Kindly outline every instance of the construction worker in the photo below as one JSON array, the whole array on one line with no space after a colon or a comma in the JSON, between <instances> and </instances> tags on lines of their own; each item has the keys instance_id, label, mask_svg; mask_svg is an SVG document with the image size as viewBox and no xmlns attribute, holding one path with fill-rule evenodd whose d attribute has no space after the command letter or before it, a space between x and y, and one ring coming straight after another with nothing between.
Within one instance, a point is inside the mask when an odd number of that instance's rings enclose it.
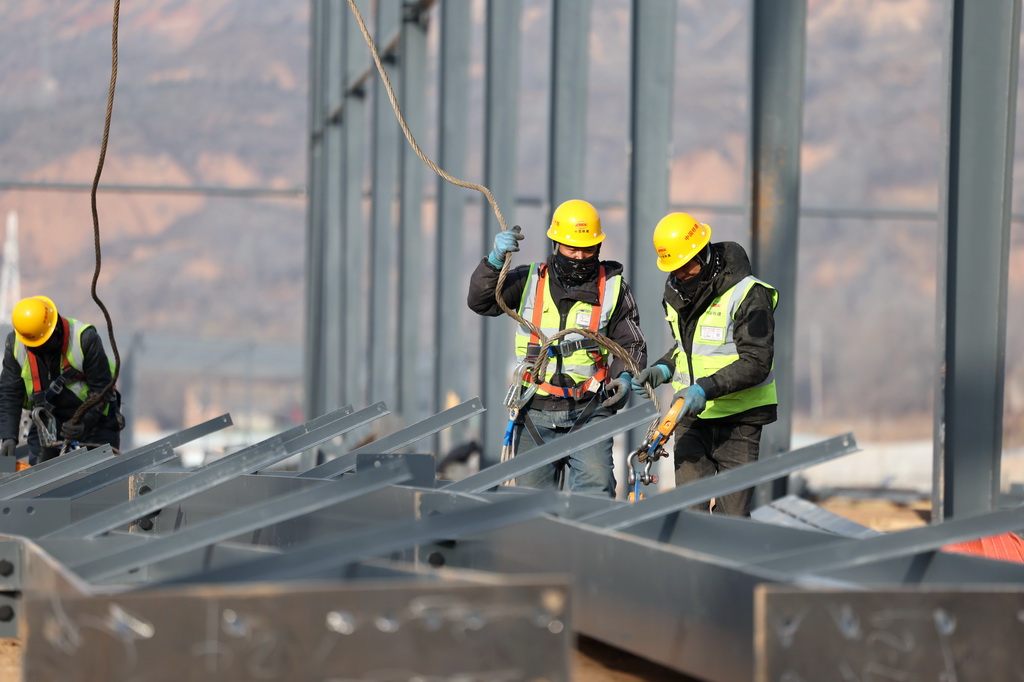
<instances>
[{"instance_id":1,"label":"construction worker","mask_svg":"<svg viewBox=\"0 0 1024 682\"><path fill-rule=\"evenodd\" d=\"M742 246L733 242L711 243L712 228L685 213L670 213L658 223L652 236L659 270L669 273L664 290L663 303L675 344L663 357L635 377L631 390L645 396L644 384L656 387L671 380L676 399L684 399L681 418L675 432L674 463L677 486L758 460L762 427L777 419L777 398L773 367L774 345L774 311L779 297L774 287L753 277L749 259ZM749 516L753 488L716 498L712 512L738 516ZM707 502L692 509L709 512Z\"/></svg>"},{"instance_id":2,"label":"construction worker","mask_svg":"<svg viewBox=\"0 0 1024 682\"><path fill-rule=\"evenodd\" d=\"M20 300L14 307L12 315L13 330L7 336L0 380L0 456L13 456L18 441L22 409L32 410L32 420L27 438L31 453L30 463L46 461L59 455L64 444L92 446L106 444L119 449L120 432L124 424L119 408L120 396L114 387L76 422L73 417L83 403L109 385L113 376L113 365L107 359L99 333L92 325L60 315L53 301L42 295Z\"/></svg>"},{"instance_id":3,"label":"construction worker","mask_svg":"<svg viewBox=\"0 0 1024 682\"><path fill-rule=\"evenodd\" d=\"M501 291L504 303L543 332L543 340L521 324L516 331L516 367L512 388L528 398L518 410L512 426L515 452L523 453L592 422L609 417L627 402L632 378L623 359L611 355L593 340L574 333L552 343L545 377L538 384L528 375L542 343L560 331L572 328L592 329L623 347L638 367L646 366L646 344L640 326L638 309L618 262L600 260L600 249L605 237L597 210L585 200L568 200L555 210L546 236L551 240L551 253L545 262L517 266L508 272ZM615 496L616 485L612 461L612 439L567 455L566 459L517 477L516 485L547 489L564 483L570 491ZM474 312L488 317L503 313L494 296L499 274L508 253L519 250L518 242L524 238L519 225L496 235L492 251L479 263L471 278L467 303Z\"/></svg>"}]
</instances>

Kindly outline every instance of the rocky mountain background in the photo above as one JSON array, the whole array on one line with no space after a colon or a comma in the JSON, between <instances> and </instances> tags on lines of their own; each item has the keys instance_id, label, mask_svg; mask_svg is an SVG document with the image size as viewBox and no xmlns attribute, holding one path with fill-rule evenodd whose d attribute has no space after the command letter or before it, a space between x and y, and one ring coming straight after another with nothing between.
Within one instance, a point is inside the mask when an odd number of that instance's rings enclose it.
<instances>
[{"instance_id":1,"label":"rocky mountain background","mask_svg":"<svg viewBox=\"0 0 1024 682\"><path fill-rule=\"evenodd\" d=\"M103 192L105 185L151 185L293 190L306 184L310 3L263 0L152 0L121 5L116 98L99 199L103 269L97 289L124 344L136 333L222 341L227 352L241 342L277 344L300 354L304 324L305 205L302 196L213 196L191 193ZM785 298L798 308L796 414L804 423L850 422L928 434L934 392L937 238L937 209L942 179L944 5L928 0L810 0L808 18L799 289ZM20 269L22 294L48 293L68 312L103 325L89 292L95 258L88 187L96 173L111 66L112 3L99 0L0 1L0 182L76 183L78 191L0 188L0 212L17 211L20 229ZM671 199L715 225L716 236L747 242L737 208L744 200L750 0L679 0ZM605 203L625 203L628 76L628 3L623 0L593 0L590 79L585 121L588 136L587 193ZM540 196L544 180L545 108L528 104L545 100L551 24L548 0L524 1L518 174L521 196ZM1011 241L1006 394L1008 440L1024 439L1024 354L1024 235L1017 220ZM908 218L860 216L862 210L907 211ZM479 148L471 152L469 177L479 179ZM621 213L611 210L608 227L623 230ZM1018 134L1017 168L1024 156ZM1016 214L1024 197L1015 191ZM436 21L429 36L436 48Z\"/></svg>"}]
</instances>

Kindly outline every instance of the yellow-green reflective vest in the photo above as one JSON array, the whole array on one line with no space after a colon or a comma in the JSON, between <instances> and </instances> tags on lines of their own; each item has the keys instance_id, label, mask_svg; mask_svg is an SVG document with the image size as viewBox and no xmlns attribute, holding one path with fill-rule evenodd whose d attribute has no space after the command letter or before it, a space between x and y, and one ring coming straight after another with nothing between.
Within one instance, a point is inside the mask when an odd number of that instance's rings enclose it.
<instances>
[{"instance_id":1,"label":"yellow-green reflective vest","mask_svg":"<svg viewBox=\"0 0 1024 682\"><path fill-rule=\"evenodd\" d=\"M592 320L594 305L576 300L570 309L563 328L559 311L551 295L549 276L542 277L545 285L542 293L539 287L541 277L539 268L547 265L532 263L521 299L519 313L521 317L535 323L546 339L567 328L594 329L605 336L619 296L622 279L621 275L605 277L603 266L600 272L603 282L603 293L599 316L596 322ZM599 382L605 378L607 350L598 346L591 340L579 334L568 334L552 345L552 350L562 347L574 348L567 355L563 355L560 372L557 363L553 358L547 365L545 382L549 382L557 372L566 375L579 385L594 379ZM519 364L528 360L528 345L539 343L528 327L519 324L516 331L515 353ZM578 398L575 392L558 390L545 390L542 385L537 391L537 395L558 395ZM539 293L543 294L539 322L534 322ZM597 390L591 384L584 390Z\"/></svg>"},{"instance_id":2,"label":"yellow-green reflective vest","mask_svg":"<svg viewBox=\"0 0 1024 682\"><path fill-rule=\"evenodd\" d=\"M79 372L67 380L64 390L70 390L83 402L88 398L89 388L85 380L84 364L85 360L81 339L82 333L93 325L70 318L63 318L67 324L64 330L64 357L60 367L62 372L70 366ZM27 347L15 336L14 351L15 358L21 367L21 374L26 390L25 409L32 409L34 394L48 389L49 385L40 385L38 377L33 377L32 364L29 360ZM114 370L114 361L108 358L108 362L112 377ZM109 410L109 404L105 404L100 412L105 415Z\"/></svg>"},{"instance_id":3,"label":"yellow-green reflective vest","mask_svg":"<svg viewBox=\"0 0 1024 682\"><path fill-rule=\"evenodd\" d=\"M684 349L678 311L666 304L667 316L677 347L674 354L675 372L672 381L673 388L678 391L694 383L696 379L709 376L738 359L738 351L733 338L735 312L754 284L759 284L767 288L771 293L773 309L777 304L778 296L776 289L752 276L747 276L731 288L712 301L697 321L692 346L692 358L688 357ZM733 415L755 407L776 404L777 397L773 364L767 378L756 386L734 392L708 401L705 410L698 416L708 419ZM693 364L694 377L689 376L689 359Z\"/></svg>"}]
</instances>

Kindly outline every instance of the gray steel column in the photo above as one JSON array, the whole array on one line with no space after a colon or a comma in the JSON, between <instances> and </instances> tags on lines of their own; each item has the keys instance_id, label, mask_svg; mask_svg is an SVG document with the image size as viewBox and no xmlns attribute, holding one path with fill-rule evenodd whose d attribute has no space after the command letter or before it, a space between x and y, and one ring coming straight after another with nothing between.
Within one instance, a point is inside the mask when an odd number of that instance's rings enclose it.
<instances>
[{"instance_id":1,"label":"gray steel column","mask_svg":"<svg viewBox=\"0 0 1024 682\"><path fill-rule=\"evenodd\" d=\"M422 219L425 165L408 143L400 146L399 167L400 178L399 201L400 206L398 250L399 258L399 298L398 307L399 351L397 355L398 373L401 389L396 410L407 424L415 422L424 409L424 396L431 394L424 373L428 350L428 336L424 332L423 308L427 302L421 262L424 257L423 223ZM399 52L400 87L396 92L406 123L414 138L421 142L426 124L425 86L426 74L426 37L427 13L419 9L410 9L404 18L400 35Z\"/></svg>"},{"instance_id":2,"label":"gray steel column","mask_svg":"<svg viewBox=\"0 0 1024 682\"><path fill-rule=\"evenodd\" d=\"M395 224L395 202L399 148L405 141L382 80L374 69L370 77L373 89L372 146L370 161L372 167L370 244L368 258L372 264L369 318L370 338L369 358L371 370L368 392L371 400L397 404L395 357L398 351L395 336L396 321L395 248L398 233ZM394 52L386 50L387 41L400 30L402 14L402 0L387 0L376 3L375 42L388 77L394 83L398 77Z\"/></svg>"},{"instance_id":3,"label":"gray steel column","mask_svg":"<svg viewBox=\"0 0 1024 682\"><path fill-rule=\"evenodd\" d=\"M330 360L342 366L343 402L328 406L332 408L341 404L366 405L367 364L369 344L369 329L366 323L369 294L368 281L368 245L367 226L364 220L363 197L366 158L367 108L364 85L359 79L371 62L367 46L347 0L343 0L340 10L344 12L343 74L345 89L340 122L343 134L343 151L341 175L341 190L344 194L342 220L344 249L341 258L327 263L328 268L340 266L343 270L345 296L341 300L341 331L344 341L341 347L329 347L325 350L334 357ZM362 15L369 4L368 0L356 3Z\"/></svg>"},{"instance_id":4,"label":"gray steel column","mask_svg":"<svg viewBox=\"0 0 1024 682\"><path fill-rule=\"evenodd\" d=\"M800 165L804 71L806 0L778 0L777 2L752 2L751 99L749 206L751 237L751 260L755 276L776 287L780 295L780 304L775 313L775 356L774 367L779 398L778 421L763 428L760 453L762 457L776 456L791 449L796 286L796 262L799 208ZM755 494L756 505L785 495L787 480L781 479L759 487Z\"/></svg>"},{"instance_id":5,"label":"gray steel column","mask_svg":"<svg viewBox=\"0 0 1024 682\"><path fill-rule=\"evenodd\" d=\"M315 187L320 195L317 222L312 225L312 258L310 278L311 321L310 336L311 357L307 359L310 383L309 417L327 412L343 404L342 360L346 349L343 331L342 302L347 294L340 264L344 262L344 242L342 228L345 196L343 190L344 143L341 116L344 82L344 24L348 9L345 0L331 0L322 6L320 19L325 25L320 31L323 41L320 51L325 63L319 70L323 78L322 109L314 115L324 117L320 144L322 151L320 178L323 182Z\"/></svg>"},{"instance_id":6,"label":"gray steel column","mask_svg":"<svg viewBox=\"0 0 1024 682\"><path fill-rule=\"evenodd\" d=\"M466 258L465 205L467 190L438 177L437 182L437 271L435 295L433 384L435 392L430 408L433 413L445 409L446 391L453 390L461 400L469 395L471 382L465 348L465 322L470 314L465 304L468 272L475 261ZM440 4L438 166L456 178L463 178L465 173L467 144L471 11L471 0L448 0Z\"/></svg>"},{"instance_id":7,"label":"gray steel column","mask_svg":"<svg viewBox=\"0 0 1024 682\"><path fill-rule=\"evenodd\" d=\"M485 49L484 183L491 191L509 226L515 222L515 173L517 166L518 85L522 3L518 0L489 0L487 7ZM504 316L483 322L482 385L480 394L486 410L482 432L480 466L484 467L498 463L508 416L502 404L514 362L513 350L514 322ZM484 201L484 236L485 250L490 248L493 237L501 228L489 205Z\"/></svg>"},{"instance_id":8,"label":"gray steel column","mask_svg":"<svg viewBox=\"0 0 1024 682\"><path fill-rule=\"evenodd\" d=\"M329 49L327 0L312 0L310 12L309 115L310 136L309 140L306 247L306 332L304 362L304 410L306 419L323 411L322 378L319 370L322 353L323 263L325 212L325 196L323 178L325 167L326 108L325 104L327 63L326 56ZM306 462L304 468L312 467L312 462Z\"/></svg>"},{"instance_id":9,"label":"gray steel column","mask_svg":"<svg viewBox=\"0 0 1024 682\"><path fill-rule=\"evenodd\" d=\"M933 514L936 520L995 509L999 491L1004 383L1008 257L1021 5L1020 0L992 0L983 3L952 0L950 7L950 31L947 58L949 91L947 169L943 199L944 227L938 271L938 347L940 356L935 406L935 456Z\"/></svg>"},{"instance_id":10,"label":"gray steel column","mask_svg":"<svg viewBox=\"0 0 1024 682\"><path fill-rule=\"evenodd\" d=\"M660 305L666 276L655 265L652 236L655 225L669 210L668 192L671 160L673 88L665 85L675 83L675 53L676 9L674 0L632 0L631 38L630 133L629 177L627 200L628 257L629 270L626 277L637 303L650 358L656 360L672 340ZM629 432L627 448L630 452L643 440L645 429Z\"/></svg>"},{"instance_id":11,"label":"gray steel column","mask_svg":"<svg viewBox=\"0 0 1024 682\"><path fill-rule=\"evenodd\" d=\"M590 0L558 0L551 3L552 14L549 145L547 191L546 199L549 210L568 199L583 198L587 107L580 104L587 100L588 66L588 44L590 21Z\"/></svg>"}]
</instances>

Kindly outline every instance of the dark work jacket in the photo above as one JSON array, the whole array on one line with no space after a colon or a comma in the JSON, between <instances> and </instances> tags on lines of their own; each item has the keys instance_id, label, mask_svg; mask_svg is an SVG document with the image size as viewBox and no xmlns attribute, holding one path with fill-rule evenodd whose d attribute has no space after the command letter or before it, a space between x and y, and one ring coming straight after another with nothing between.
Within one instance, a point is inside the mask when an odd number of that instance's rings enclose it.
<instances>
[{"instance_id":1,"label":"dark work jacket","mask_svg":"<svg viewBox=\"0 0 1024 682\"><path fill-rule=\"evenodd\" d=\"M33 396L27 396L20 366L14 355L15 336L13 330L7 336L0 380L0 439L18 439L22 407L26 400L31 401ZM81 338L84 357L85 380L91 393L99 393L109 384L112 377L107 357L99 333L92 327L84 331ZM99 413L105 404L100 403L82 417L88 428L81 442L103 442L118 447L119 438L113 440L108 432L112 430L115 435L119 430L116 424L116 405L111 405L106 416ZM61 355L59 346L50 352L38 352L43 347L27 350L31 353L35 350L40 365L41 381L44 390L60 374ZM72 391L66 389L56 397L52 413L57 422L58 439L61 425L70 420L83 403ZM89 440L91 432L104 433L103 439L97 441Z\"/></svg>"},{"instance_id":2,"label":"dark work jacket","mask_svg":"<svg viewBox=\"0 0 1024 682\"><path fill-rule=\"evenodd\" d=\"M771 369L774 355L774 311L769 290L762 286L754 285L736 310L733 335L740 358L711 375L696 380L710 400L759 384L767 377ZM713 300L752 273L748 256L742 246L733 242L712 243L713 261L710 280L702 283L689 305L671 284L671 272L665 286L663 305L672 307L678 312L683 343L688 355L691 351L697 321ZM737 414L705 421L720 423L768 424L777 420L777 405L766 405L753 408ZM664 365L674 372L673 346L655 363ZM684 418L682 424L691 424L694 418Z\"/></svg>"},{"instance_id":3,"label":"dark work jacket","mask_svg":"<svg viewBox=\"0 0 1024 682\"><path fill-rule=\"evenodd\" d=\"M629 286L623 277L618 298L605 335L625 349L640 368L645 368L647 360L647 347L640 325L639 312ZM470 309L481 315L494 317L504 314L494 297L500 270L484 258L478 265L471 277L467 302ZM599 304L597 279L567 291L559 281L549 263L549 280L551 296L563 318L576 301ZM509 308L518 311L531 266L527 264L510 269L502 287L502 299ZM577 400L553 396L535 396L528 406L537 409L570 410L578 406ZM628 368L620 357L610 356L608 380L616 378ZM601 261L607 277L622 274L623 266L616 261ZM557 386L573 386L572 379L556 373L550 382ZM578 403L585 404L589 398Z\"/></svg>"}]
</instances>

